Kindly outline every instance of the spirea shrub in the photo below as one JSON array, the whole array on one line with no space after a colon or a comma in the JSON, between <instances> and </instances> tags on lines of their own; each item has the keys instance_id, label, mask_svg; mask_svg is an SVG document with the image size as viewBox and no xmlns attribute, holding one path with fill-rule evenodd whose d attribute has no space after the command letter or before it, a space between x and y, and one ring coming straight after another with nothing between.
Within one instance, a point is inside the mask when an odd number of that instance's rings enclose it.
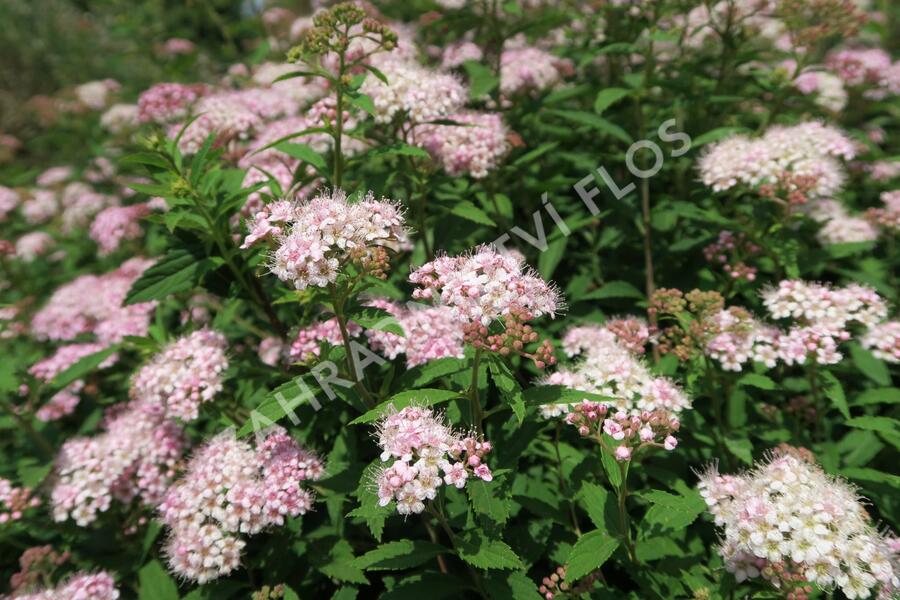
<instances>
[{"instance_id":1,"label":"spirea shrub","mask_svg":"<svg viewBox=\"0 0 900 600\"><path fill-rule=\"evenodd\" d=\"M899 598L900 285L899 8L892 3L842 0L482 1L478 0L149 3L54 1L38 10L13 0L9 27L0 28L0 42L17 83L0 96L0 453L0 594L3 598L203 600L299 598L686 599L782 598L793 600Z\"/></svg>"}]
</instances>

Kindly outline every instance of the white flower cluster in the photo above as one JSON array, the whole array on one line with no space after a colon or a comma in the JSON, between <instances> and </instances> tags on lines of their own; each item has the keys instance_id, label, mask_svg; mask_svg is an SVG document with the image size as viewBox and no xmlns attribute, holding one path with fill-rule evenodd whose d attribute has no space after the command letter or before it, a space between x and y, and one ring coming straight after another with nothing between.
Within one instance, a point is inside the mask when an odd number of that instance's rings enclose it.
<instances>
[{"instance_id":1,"label":"white flower cluster","mask_svg":"<svg viewBox=\"0 0 900 600\"><path fill-rule=\"evenodd\" d=\"M847 598L868 598L878 589L881 598L894 597L900 584L900 558L889 540L877 531L853 488L843 481L827 475L820 467L792 453L780 453L747 473L735 476L720 475L714 467L701 476L699 488L718 526L723 527L723 539L719 549L728 569L739 581L762 576L777 587L789 587L792 582L803 581L812 583L824 589L839 587Z\"/></svg>"}]
</instances>

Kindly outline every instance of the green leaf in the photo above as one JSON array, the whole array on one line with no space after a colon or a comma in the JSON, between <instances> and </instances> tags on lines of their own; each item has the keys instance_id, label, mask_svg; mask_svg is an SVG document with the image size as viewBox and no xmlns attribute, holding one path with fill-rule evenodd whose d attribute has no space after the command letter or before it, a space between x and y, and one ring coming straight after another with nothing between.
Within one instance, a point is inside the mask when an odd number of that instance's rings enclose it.
<instances>
[{"instance_id":1,"label":"green leaf","mask_svg":"<svg viewBox=\"0 0 900 600\"><path fill-rule=\"evenodd\" d=\"M384 309L373 307L366 307L348 314L348 319L367 329L378 330L404 337L406 337L402 327L395 317Z\"/></svg>"},{"instance_id":2,"label":"green leaf","mask_svg":"<svg viewBox=\"0 0 900 600\"><path fill-rule=\"evenodd\" d=\"M569 121L588 126L596 130L610 135L630 145L634 141L629 134L619 126L595 114L581 111L569 111L555 109L547 111Z\"/></svg>"},{"instance_id":3,"label":"green leaf","mask_svg":"<svg viewBox=\"0 0 900 600\"><path fill-rule=\"evenodd\" d=\"M741 133L745 133L749 130L743 127L721 127L709 131L692 139L692 147L699 147L703 145L718 141L727 137Z\"/></svg>"},{"instance_id":4,"label":"green leaf","mask_svg":"<svg viewBox=\"0 0 900 600\"><path fill-rule=\"evenodd\" d=\"M393 144L395 145L380 146L369 152L369 155L374 155L374 156L391 154L398 155L430 159L431 155L423 149L416 146L405 144Z\"/></svg>"},{"instance_id":5,"label":"green leaf","mask_svg":"<svg viewBox=\"0 0 900 600\"><path fill-rule=\"evenodd\" d=\"M652 505L645 515L641 525L657 526L665 530L678 530L686 528L706 509L706 503L696 491L692 491L685 495L678 495L658 490L654 490L640 495L644 500L650 501Z\"/></svg>"},{"instance_id":6,"label":"green leaf","mask_svg":"<svg viewBox=\"0 0 900 600\"><path fill-rule=\"evenodd\" d=\"M183 248L177 248L170 251L153 265L146 270L142 274L133 284L125 298L123 305L131 305L156 300L163 300L173 294L189 291L195 288L205 274L217 266L218 261L211 258L202 256Z\"/></svg>"},{"instance_id":7,"label":"green leaf","mask_svg":"<svg viewBox=\"0 0 900 600\"><path fill-rule=\"evenodd\" d=\"M400 570L412 568L430 561L436 556L448 550L443 546L422 540L411 540L405 539L385 543L352 561L356 567L365 570Z\"/></svg>"},{"instance_id":8,"label":"green leaf","mask_svg":"<svg viewBox=\"0 0 900 600\"><path fill-rule=\"evenodd\" d=\"M614 400L611 398L592 393L576 390L560 385L542 385L526 389L523 394L526 405L561 404L571 404L580 402L586 400L598 402Z\"/></svg>"},{"instance_id":9,"label":"green leaf","mask_svg":"<svg viewBox=\"0 0 900 600\"><path fill-rule=\"evenodd\" d=\"M493 575L484 581L489 597L493 600L543 600L542 596L538 593L535 582L523 571L513 571L506 573Z\"/></svg>"},{"instance_id":10,"label":"green leaf","mask_svg":"<svg viewBox=\"0 0 900 600\"><path fill-rule=\"evenodd\" d=\"M458 216L481 225L492 226L496 226L496 224L485 212L470 201L466 200L461 200L455 202L450 212L454 215Z\"/></svg>"},{"instance_id":11,"label":"green leaf","mask_svg":"<svg viewBox=\"0 0 900 600\"><path fill-rule=\"evenodd\" d=\"M316 395L318 388L310 386L304 378L298 377L277 387L269 393L258 407L252 411L250 417L238 431L237 437L243 437L266 427L271 423L277 423L305 402L317 402Z\"/></svg>"},{"instance_id":12,"label":"green leaf","mask_svg":"<svg viewBox=\"0 0 900 600\"><path fill-rule=\"evenodd\" d=\"M627 282L615 280L617 281L610 281L606 283L598 289L587 293L579 299L579 301L590 300L595 300L611 298L631 298L642 299L645 295L633 285Z\"/></svg>"},{"instance_id":13,"label":"green leaf","mask_svg":"<svg viewBox=\"0 0 900 600\"><path fill-rule=\"evenodd\" d=\"M841 413L845 419L850 419L850 413L846 398L842 387L840 383L832 373L825 371L821 373L821 377L824 381L825 385L824 391L826 396Z\"/></svg>"},{"instance_id":14,"label":"green leaf","mask_svg":"<svg viewBox=\"0 0 900 600\"><path fill-rule=\"evenodd\" d=\"M176 584L159 561L155 560L148 563L141 568L139 572L139 587L138 596L139 600L178 600L179 596Z\"/></svg>"},{"instance_id":15,"label":"green leaf","mask_svg":"<svg viewBox=\"0 0 900 600\"><path fill-rule=\"evenodd\" d=\"M884 483L896 488L900 488L900 476L894 474L882 472L871 468L846 468L841 470L841 474L851 479L856 480L877 483Z\"/></svg>"},{"instance_id":16,"label":"green leaf","mask_svg":"<svg viewBox=\"0 0 900 600\"><path fill-rule=\"evenodd\" d=\"M382 467L381 462L376 459L364 469L363 473L360 477L359 484L355 494L360 504L357 508L348 513L346 517L355 517L363 519L375 539L381 541L386 519L396 511L392 505L380 506L378 497L375 492L375 480Z\"/></svg>"},{"instance_id":17,"label":"green leaf","mask_svg":"<svg viewBox=\"0 0 900 600\"><path fill-rule=\"evenodd\" d=\"M520 426L524 420L526 408L521 389L514 375L507 365L499 358L492 358L489 364L489 370L494 382L501 394L503 401L511 407L517 418Z\"/></svg>"},{"instance_id":18,"label":"green leaf","mask_svg":"<svg viewBox=\"0 0 900 600\"><path fill-rule=\"evenodd\" d=\"M889 370L883 361L875 357L870 351L865 349L857 343L851 343L849 347L852 361L855 366L865 375L880 386L889 386L891 383L891 378Z\"/></svg>"},{"instance_id":19,"label":"green leaf","mask_svg":"<svg viewBox=\"0 0 900 600\"><path fill-rule=\"evenodd\" d=\"M581 505L586 511L594 526L599 530L608 531L613 530L617 526L611 518L611 514L610 510L614 507L612 498L608 490L599 485L589 482L584 482L578 495L578 499Z\"/></svg>"},{"instance_id":20,"label":"green leaf","mask_svg":"<svg viewBox=\"0 0 900 600\"><path fill-rule=\"evenodd\" d=\"M350 103L369 114L374 116L376 114L376 110L373 99L368 95L361 93L357 93L350 96Z\"/></svg>"},{"instance_id":21,"label":"green leaf","mask_svg":"<svg viewBox=\"0 0 900 600\"><path fill-rule=\"evenodd\" d=\"M499 540L488 539L481 530L470 530L461 536L458 551L459 557L469 564L481 569L520 569L524 567L520 559L507 544Z\"/></svg>"},{"instance_id":22,"label":"green leaf","mask_svg":"<svg viewBox=\"0 0 900 600\"><path fill-rule=\"evenodd\" d=\"M465 359L450 357L444 357L412 368L408 370L399 377L397 383L397 388L402 389L417 388L432 382L442 377L453 374L468 368L470 362Z\"/></svg>"},{"instance_id":23,"label":"green leaf","mask_svg":"<svg viewBox=\"0 0 900 600\"><path fill-rule=\"evenodd\" d=\"M324 158L308 144L284 142L274 147L292 157L310 164L321 171L326 170L327 166Z\"/></svg>"},{"instance_id":24,"label":"green leaf","mask_svg":"<svg viewBox=\"0 0 900 600\"><path fill-rule=\"evenodd\" d=\"M753 446L751 441L746 438L727 437L724 440L725 445L732 454L733 454L743 462L749 465L753 464L752 448Z\"/></svg>"},{"instance_id":25,"label":"green leaf","mask_svg":"<svg viewBox=\"0 0 900 600\"><path fill-rule=\"evenodd\" d=\"M867 390L859 395L853 403L854 406L861 406L875 404L895 404L900 403L900 389L896 388L880 388Z\"/></svg>"},{"instance_id":26,"label":"green leaf","mask_svg":"<svg viewBox=\"0 0 900 600\"><path fill-rule=\"evenodd\" d=\"M601 456L601 463L609 481L613 487L618 489L622 483L622 473L620 469L619 463L615 458L612 453L604 450L600 452ZM608 441L613 439L608 436L604 436Z\"/></svg>"},{"instance_id":27,"label":"green leaf","mask_svg":"<svg viewBox=\"0 0 900 600\"><path fill-rule=\"evenodd\" d=\"M569 237L562 237L548 243L547 249L540 254L538 260L538 270L543 278L550 280L565 252Z\"/></svg>"},{"instance_id":28,"label":"green leaf","mask_svg":"<svg viewBox=\"0 0 900 600\"><path fill-rule=\"evenodd\" d=\"M350 422L350 425L366 424L375 421L392 410L400 410L412 404L423 406L431 406L448 401L461 395L459 392L448 390L424 388L426 389L409 390L401 392L382 402L359 417Z\"/></svg>"},{"instance_id":29,"label":"green leaf","mask_svg":"<svg viewBox=\"0 0 900 600\"><path fill-rule=\"evenodd\" d=\"M73 364L55 376L49 385L56 390L62 389L77 380L82 378L87 374L95 370L112 355L120 349L120 345L116 344L95 353L83 357Z\"/></svg>"},{"instance_id":30,"label":"green leaf","mask_svg":"<svg viewBox=\"0 0 900 600\"><path fill-rule=\"evenodd\" d=\"M421 600L425 598L432 600L441 600L445 598L456 598L463 597L466 591L470 586L463 580L453 575L433 572L422 572L405 578L379 596L379 600Z\"/></svg>"},{"instance_id":31,"label":"green leaf","mask_svg":"<svg viewBox=\"0 0 900 600\"><path fill-rule=\"evenodd\" d=\"M477 478L470 478L465 488L473 509L475 513L488 519L498 525L503 525L509 519L509 501L505 498L500 498L499 489L501 485L497 478L497 473L495 472L493 481L487 482Z\"/></svg>"},{"instance_id":32,"label":"green leaf","mask_svg":"<svg viewBox=\"0 0 900 600\"><path fill-rule=\"evenodd\" d=\"M900 434L900 421L889 417L879 416L871 416L867 415L848 419L845 424L850 427L895 435Z\"/></svg>"},{"instance_id":33,"label":"green leaf","mask_svg":"<svg viewBox=\"0 0 900 600\"><path fill-rule=\"evenodd\" d=\"M619 545L619 540L600 530L594 530L580 537L570 552L566 564L566 581L572 582L587 575L603 565L608 560Z\"/></svg>"},{"instance_id":34,"label":"green leaf","mask_svg":"<svg viewBox=\"0 0 900 600\"><path fill-rule=\"evenodd\" d=\"M630 90L615 87L603 89L599 92L594 103L594 110L598 115L603 113L608 107L614 104L630 94Z\"/></svg>"},{"instance_id":35,"label":"green leaf","mask_svg":"<svg viewBox=\"0 0 900 600\"><path fill-rule=\"evenodd\" d=\"M499 84L498 80L490 69L482 64L473 60L468 60L463 65L464 69L468 75L470 90L469 89L470 98L474 100L480 99L491 92Z\"/></svg>"},{"instance_id":36,"label":"green leaf","mask_svg":"<svg viewBox=\"0 0 900 600\"><path fill-rule=\"evenodd\" d=\"M767 376L754 373L747 373L740 378L737 383L740 386L749 386L764 390L771 391L778 388L777 383Z\"/></svg>"},{"instance_id":37,"label":"green leaf","mask_svg":"<svg viewBox=\"0 0 900 600\"><path fill-rule=\"evenodd\" d=\"M513 162L513 166L521 166L535 160L544 154L556 148L559 144L559 142L547 142L519 157Z\"/></svg>"}]
</instances>

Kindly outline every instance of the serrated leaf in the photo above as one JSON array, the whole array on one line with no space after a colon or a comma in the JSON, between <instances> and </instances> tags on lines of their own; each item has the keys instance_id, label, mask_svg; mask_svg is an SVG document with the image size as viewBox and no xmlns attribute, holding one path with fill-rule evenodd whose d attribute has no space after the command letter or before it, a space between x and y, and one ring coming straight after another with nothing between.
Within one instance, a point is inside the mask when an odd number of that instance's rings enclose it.
<instances>
[{"instance_id":1,"label":"serrated leaf","mask_svg":"<svg viewBox=\"0 0 900 600\"><path fill-rule=\"evenodd\" d=\"M504 402L510 406L517 418L519 424L521 425L524 420L526 408L521 389L513 374L508 367L500 358L490 360L489 368L492 378L499 391Z\"/></svg>"},{"instance_id":2,"label":"serrated leaf","mask_svg":"<svg viewBox=\"0 0 900 600\"><path fill-rule=\"evenodd\" d=\"M832 373L825 371L820 373L825 385L824 392L826 396L831 402L833 406L839 410L845 419L850 419L850 413L846 398L842 387L840 383Z\"/></svg>"},{"instance_id":3,"label":"serrated leaf","mask_svg":"<svg viewBox=\"0 0 900 600\"><path fill-rule=\"evenodd\" d=\"M538 592L534 581L523 571L514 571L507 573L494 575L484 581L489 597L493 600L543 600L541 595Z\"/></svg>"},{"instance_id":4,"label":"serrated leaf","mask_svg":"<svg viewBox=\"0 0 900 600\"><path fill-rule=\"evenodd\" d=\"M363 519L375 539L381 541L386 518L395 512L395 508L391 505L385 506L380 506L378 497L375 491L375 480L382 467L381 462L377 459L365 468L360 478L359 485L355 494L361 506L348 513L346 517L355 517Z\"/></svg>"},{"instance_id":5,"label":"serrated leaf","mask_svg":"<svg viewBox=\"0 0 900 600\"><path fill-rule=\"evenodd\" d=\"M458 216L478 224L490 226L496 226L496 224L485 212L470 201L466 200L455 201L450 213L454 215Z\"/></svg>"},{"instance_id":6,"label":"serrated leaf","mask_svg":"<svg viewBox=\"0 0 900 600\"><path fill-rule=\"evenodd\" d=\"M618 524L616 524L612 518L613 514L610 510L614 509L613 499L608 490L597 484L590 482L584 482L578 495L578 500L580 504L586 511L591 521L598 530L611 531L617 528Z\"/></svg>"},{"instance_id":7,"label":"serrated leaf","mask_svg":"<svg viewBox=\"0 0 900 600\"><path fill-rule=\"evenodd\" d=\"M867 415L848 419L845 424L850 427L895 435L900 434L900 421L889 417L881 416L873 416Z\"/></svg>"},{"instance_id":8,"label":"serrated leaf","mask_svg":"<svg viewBox=\"0 0 900 600\"><path fill-rule=\"evenodd\" d=\"M596 130L610 135L628 144L633 142L632 137L621 127L595 114L581 111L571 111L552 109L550 112L572 122L588 126Z\"/></svg>"},{"instance_id":9,"label":"serrated leaf","mask_svg":"<svg viewBox=\"0 0 900 600\"><path fill-rule=\"evenodd\" d=\"M171 250L154 264L144 271L140 277L135 281L125 298L123 305L131 305L156 300L163 300L173 294L189 291L195 288L205 274L217 266L217 261L197 254L186 249L180 248Z\"/></svg>"},{"instance_id":10,"label":"serrated leaf","mask_svg":"<svg viewBox=\"0 0 900 600\"><path fill-rule=\"evenodd\" d=\"M610 401L615 400L612 398L578 390L559 385L542 385L526 389L523 393L523 398L527 405L560 404L571 404L580 402L586 400L598 402Z\"/></svg>"},{"instance_id":11,"label":"serrated leaf","mask_svg":"<svg viewBox=\"0 0 900 600\"><path fill-rule=\"evenodd\" d=\"M382 331L400 336L405 337L403 329L396 317L383 309L374 307L366 307L348 314L348 319L367 329Z\"/></svg>"},{"instance_id":12,"label":"serrated leaf","mask_svg":"<svg viewBox=\"0 0 900 600\"><path fill-rule=\"evenodd\" d=\"M260 405L252 411L250 417L237 432L237 437L243 437L268 426L272 423L276 423L290 414L298 407L303 404L317 402L316 395L319 391L317 387L311 387L304 378L299 377L278 386L268 393Z\"/></svg>"},{"instance_id":13,"label":"serrated leaf","mask_svg":"<svg viewBox=\"0 0 900 600\"><path fill-rule=\"evenodd\" d=\"M598 115L603 113L608 107L614 104L630 94L630 90L615 87L603 89L598 93L594 103L594 110Z\"/></svg>"},{"instance_id":14,"label":"serrated leaf","mask_svg":"<svg viewBox=\"0 0 900 600\"><path fill-rule=\"evenodd\" d=\"M466 359L451 357L444 357L409 369L398 378L397 387L401 389L417 388L432 382L442 377L453 374L468 368L468 362Z\"/></svg>"},{"instance_id":15,"label":"serrated leaf","mask_svg":"<svg viewBox=\"0 0 900 600\"><path fill-rule=\"evenodd\" d=\"M859 395L853 402L853 406L861 406L875 404L893 404L900 403L900 389L896 388L880 388L867 390Z\"/></svg>"},{"instance_id":16,"label":"serrated leaf","mask_svg":"<svg viewBox=\"0 0 900 600\"><path fill-rule=\"evenodd\" d=\"M587 575L603 565L608 560L619 545L619 540L600 530L595 530L581 536L571 550L566 563L566 581L573 582Z\"/></svg>"},{"instance_id":17,"label":"serrated leaf","mask_svg":"<svg viewBox=\"0 0 900 600\"><path fill-rule=\"evenodd\" d=\"M524 567L520 559L504 541L488 539L480 530L470 530L461 536L458 551L459 557L468 563L481 569L520 569Z\"/></svg>"},{"instance_id":18,"label":"serrated leaf","mask_svg":"<svg viewBox=\"0 0 900 600\"><path fill-rule=\"evenodd\" d=\"M494 479L490 483L477 478L470 478L465 488L473 509L475 513L485 517L497 525L503 525L509 519L509 504L507 500L498 496L501 483L497 478L496 472Z\"/></svg>"},{"instance_id":19,"label":"serrated leaf","mask_svg":"<svg viewBox=\"0 0 900 600\"><path fill-rule=\"evenodd\" d=\"M350 425L366 424L375 421L392 410L400 410L413 404L421 406L431 406L448 401L461 395L459 392L448 390L426 388L401 392L382 402L372 409L350 422Z\"/></svg>"},{"instance_id":20,"label":"serrated leaf","mask_svg":"<svg viewBox=\"0 0 900 600\"><path fill-rule=\"evenodd\" d=\"M743 462L749 465L753 464L752 447L752 442L746 438L727 437L724 440L725 445L729 451Z\"/></svg>"},{"instance_id":21,"label":"serrated leaf","mask_svg":"<svg viewBox=\"0 0 900 600\"><path fill-rule=\"evenodd\" d=\"M401 570L411 568L426 563L438 555L448 551L444 546L422 540L411 540L405 539L385 543L352 561L355 567L365 570Z\"/></svg>"}]
</instances>

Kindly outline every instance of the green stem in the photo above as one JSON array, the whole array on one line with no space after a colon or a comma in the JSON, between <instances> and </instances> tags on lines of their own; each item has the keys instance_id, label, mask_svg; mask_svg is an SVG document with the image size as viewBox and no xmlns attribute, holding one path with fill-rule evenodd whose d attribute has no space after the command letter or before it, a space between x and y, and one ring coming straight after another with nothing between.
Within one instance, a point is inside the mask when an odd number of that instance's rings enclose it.
<instances>
[{"instance_id":1,"label":"green stem","mask_svg":"<svg viewBox=\"0 0 900 600\"><path fill-rule=\"evenodd\" d=\"M561 424L557 422L555 431L554 446L557 462L559 485L560 493L567 497L565 479L563 471L561 454L559 447ZM576 534L580 537L582 533L580 529L574 503L571 499L567 499L571 520Z\"/></svg>"},{"instance_id":2,"label":"green stem","mask_svg":"<svg viewBox=\"0 0 900 600\"><path fill-rule=\"evenodd\" d=\"M333 187L337 189L342 188L343 163L342 146L343 124L343 82L344 72L346 67L344 50L339 51L339 69L335 87L336 97L336 119L334 137L334 168L332 180ZM349 33L345 30L344 34L345 36Z\"/></svg>"},{"instance_id":3,"label":"green stem","mask_svg":"<svg viewBox=\"0 0 900 600\"><path fill-rule=\"evenodd\" d=\"M620 462L619 466L622 482L617 491L618 499L618 508L620 524L622 528L623 539L630 561L636 565L638 561L636 556L635 545L632 536L629 516L626 507L626 501L628 494L627 483L627 475L628 471L626 462Z\"/></svg>"},{"instance_id":4,"label":"green stem","mask_svg":"<svg viewBox=\"0 0 900 600\"><path fill-rule=\"evenodd\" d=\"M360 377L359 369L356 362L347 325L347 319L344 313L344 299L332 283L328 286L332 296L332 305L341 333L344 348L345 348L347 367L354 382L354 386L367 408L373 408L376 403L370 392L367 390Z\"/></svg>"},{"instance_id":5,"label":"green stem","mask_svg":"<svg viewBox=\"0 0 900 600\"><path fill-rule=\"evenodd\" d=\"M473 420L478 434L483 434L482 424L483 418L483 414L479 396L478 385L480 360L482 349L476 348L473 360L472 373L469 393Z\"/></svg>"},{"instance_id":6,"label":"green stem","mask_svg":"<svg viewBox=\"0 0 900 600\"><path fill-rule=\"evenodd\" d=\"M13 419L32 440L36 444L47 459L52 459L55 453L54 448L44 436L33 427L29 419L21 415L11 403L5 399L0 399L0 405Z\"/></svg>"}]
</instances>

